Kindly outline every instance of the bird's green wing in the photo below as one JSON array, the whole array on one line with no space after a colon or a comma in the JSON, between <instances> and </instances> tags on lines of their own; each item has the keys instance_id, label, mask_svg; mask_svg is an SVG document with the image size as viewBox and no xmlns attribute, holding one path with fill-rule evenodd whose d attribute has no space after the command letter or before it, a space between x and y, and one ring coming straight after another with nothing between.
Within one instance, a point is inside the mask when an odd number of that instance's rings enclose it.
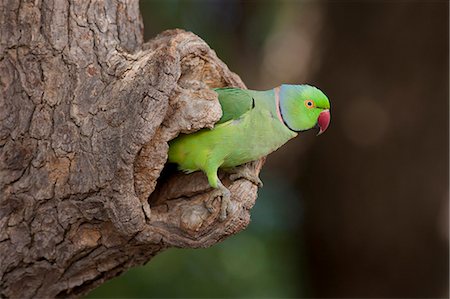
<instances>
[{"instance_id":1,"label":"bird's green wing","mask_svg":"<svg viewBox=\"0 0 450 299\"><path fill-rule=\"evenodd\" d=\"M254 107L254 101L250 94L244 90L235 88L219 88L214 90L218 93L219 97L218 98L221 105L222 111L222 116L220 120L215 124L220 124L228 121L240 118L241 116Z\"/></svg>"}]
</instances>

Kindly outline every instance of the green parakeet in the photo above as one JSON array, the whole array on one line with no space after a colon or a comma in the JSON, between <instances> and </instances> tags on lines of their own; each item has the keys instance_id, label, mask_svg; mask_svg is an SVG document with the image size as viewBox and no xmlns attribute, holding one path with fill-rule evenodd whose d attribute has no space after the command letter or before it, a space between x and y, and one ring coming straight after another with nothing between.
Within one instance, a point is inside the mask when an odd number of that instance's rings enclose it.
<instances>
[{"instance_id":1,"label":"green parakeet","mask_svg":"<svg viewBox=\"0 0 450 299\"><path fill-rule=\"evenodd\" d=\"M169 142L168 162L177 163L179 169L188 173L200 170L206 174L210 186L217 189L222 199L220 219L225 220L230 202L230 192L219 179L217 174L218 168L229 169L260 158L269 154L277 149L300 132L318 127L320 135L326 130L330 121L330 102L324 93L315 87L307 85L282 85L273 89L265 91L257 91L234 88L223 88L215 89L222 109L222 116L212 129L203 129L192 134L182 135ZM248 171L240 174L235 174L234 178L244 177L260 185L261 181Z\"/></svg>"}]
</instances>

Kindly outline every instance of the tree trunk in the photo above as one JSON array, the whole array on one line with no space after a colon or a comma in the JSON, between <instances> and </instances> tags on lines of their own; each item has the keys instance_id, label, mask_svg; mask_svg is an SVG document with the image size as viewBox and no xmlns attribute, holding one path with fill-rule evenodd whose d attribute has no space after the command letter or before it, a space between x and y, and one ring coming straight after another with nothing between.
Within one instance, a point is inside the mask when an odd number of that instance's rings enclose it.
<instances>
[{"instance_id":1,"label":"tree trunk","mask_svg":"<svg viewBox=\"0 0 450 299\"><path fill-rule=\"evenodd\" d=\"M48 0L36 1L0 0L0 122L0 297L77 297L133 266L145 263L156 254L169 247L207 247L245 228L249 221L249 210L254 204L257 187L245 180L231 181L221 173L223 181L230 189L235 210L223 223L218 220L220 202L216 202L217 212L209 213L202 203L212 195L205 176L201 173L168 175L158 180L167 158L168 141L181 132L186 133L210 126L221 117L221 109L212 87L235 86L244 88L242 81L221 62L207 44L194 34L180 30L166 31L147 43L143 44L141 20L137 1L115 0L102 1ZM258 174L263 161L248 165Z\"/></svg>"}]
</instances>

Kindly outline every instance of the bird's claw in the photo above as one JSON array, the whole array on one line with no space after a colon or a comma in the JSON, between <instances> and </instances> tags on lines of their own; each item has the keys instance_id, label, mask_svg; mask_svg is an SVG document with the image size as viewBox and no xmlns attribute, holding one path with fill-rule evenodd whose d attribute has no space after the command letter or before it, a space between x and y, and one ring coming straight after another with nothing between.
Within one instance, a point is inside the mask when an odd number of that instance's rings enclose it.
<instances>
[{"instance_id":1,"label":"bird's claw","mask_svg":"<svg viewBox=\"0 0 450 299\"><path fill-rule=\"evenodd\" d=\"M211 213L214 213L216 210L214 206L214 202L218 197L220 201L220 208L219 219L221 222L225 221L228 215L228 213L232 213L232 210L231 193L228 189L223 186L215 190L215 191L207 201L205 201L205 206L207 210Z\"/></svg>"},{"instance_id":2,"label":"bird's claw","mask_svg":"<svg viewBox=\"0 0 450 299\"><path fill-rule=\"evenodd\" d=\"M233 181L243 178L253 183L259 187L263 187L263 183L257 175L250 171L250 169L246 167L242 168L240 168L231 174L230 174L229 178Z\"/></svg>"}]
</instances>

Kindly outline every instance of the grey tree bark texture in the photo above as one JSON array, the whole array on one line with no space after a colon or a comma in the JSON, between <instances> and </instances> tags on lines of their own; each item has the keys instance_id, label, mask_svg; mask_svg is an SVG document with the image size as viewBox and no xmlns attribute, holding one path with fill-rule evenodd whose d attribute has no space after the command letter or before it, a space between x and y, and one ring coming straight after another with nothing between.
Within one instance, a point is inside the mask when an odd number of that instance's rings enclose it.
<instances>
[{"instance_id":1,"label":"grey tree bark texture","mask_svg":"<svg viewBox=\"0 0 450 299\"><path fill-rule=\"evenodd\" d=\"M217 212L209 213L203 205L212 195L204 175L200 173L171 175L163 180L158 179L167 159L168 141L178 135L211 126L221 117L220 104L211 88L227 86L246 87L239 77L230 71L207 44L194 34L180 30L166 31L148 42L143 43L143 28L137 0L78 1L74 0L46 0L38 1L0 0L0 11L0 298L77 297L133 266L143 264L168 247L208 247L245 228L249 221L249 212L256 198L257 187L247 180L230 181L224 173L220 176L231 191L234 211L224 222L219 222L219 202L215 201ZM263 160L247 165L257 174L262 166Z\"/></svg>"}]
</instances>

